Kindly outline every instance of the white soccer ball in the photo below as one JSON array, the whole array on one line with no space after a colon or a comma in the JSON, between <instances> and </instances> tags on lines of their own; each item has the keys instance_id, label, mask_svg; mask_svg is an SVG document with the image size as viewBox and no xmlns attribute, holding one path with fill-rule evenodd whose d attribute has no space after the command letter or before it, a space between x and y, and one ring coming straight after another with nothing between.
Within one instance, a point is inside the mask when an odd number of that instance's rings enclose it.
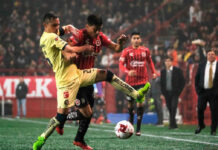
<instances>
[{"instance_id":1,"label":"white soccer ball","mask_svg":"<svg viewBox=\"0 0 218 150\"><path fill-rule=\"evenodd\" d=\"M134 129L133 125L128 121L125 120L118 122L115 127L115 132L116 136L120 138L121 139L126 139L130 138L133 134L134 133Z\"/></svg>"}]
</instances>

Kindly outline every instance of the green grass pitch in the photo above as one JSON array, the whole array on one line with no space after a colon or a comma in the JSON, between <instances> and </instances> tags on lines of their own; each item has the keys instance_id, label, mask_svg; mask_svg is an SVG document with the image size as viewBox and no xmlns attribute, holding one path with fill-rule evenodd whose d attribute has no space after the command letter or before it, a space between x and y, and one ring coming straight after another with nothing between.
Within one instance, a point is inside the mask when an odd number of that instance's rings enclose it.
<instances>
[{"instance_id":1,"label":"green grass pitch","mask_svg":"<svg viewBox=\"0 0 218 150\"><path fill-rule=\"evenodd\" d=\"M179 126L179 129L173 130L169 130L167 126L163 127L157 127L153 125L142 125L142 136L138 137L134 135L130 138L125 140L119 139L115 136L114 131L114 124L109 124L95 125L91 124L89 129L87 133L85 138L86 142L96 150L218 150L218 136L210 136L210 128L208 127L202 131L199 135L195 135L194 132L195 126L183 125ZM0 118L0 150L28 150L32 149L32 145L33 143L46 127L49 119L20 119L4 118ZM76 133L78 127L73 124L65 124L65 131L63 137L54 132L51 137L47 140L45 145L43 146L42 150L79 150L80 148L75 147L72 143Z\"/></svg>"}]
</instances>

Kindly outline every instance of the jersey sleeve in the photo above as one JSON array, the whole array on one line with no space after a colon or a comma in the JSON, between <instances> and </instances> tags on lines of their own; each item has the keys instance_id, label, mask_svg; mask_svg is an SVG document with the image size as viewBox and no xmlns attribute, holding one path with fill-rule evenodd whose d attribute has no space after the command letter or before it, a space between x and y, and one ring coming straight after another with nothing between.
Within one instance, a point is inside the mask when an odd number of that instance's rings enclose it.
<instances>
[{"instance_id":1,"label":"jersey sleeve","mask_svg":"<svg viewBox=\"0 0 218 150\"><path fill-rule=\"evenodd\" d=\"M129 71L126 67L126 63L127 59L126 57L127 55L127 51L124 49L122 52L121 56L119 60L119 66L120 70L126 73L130 72Z\"/></svg>"},{"instance_id":2,"label":"jersey sleeve","mask_svg":"<svg viewBox=\"0 0 218 150\"><path fill-rule=\"evenodd\" d=\"M67 42L62 39L57 35L56 34L52 34L52 36L50 38L52 45L53 46L54 46L59 49L62 50L64 50L65 46L66 48Z\"/></svg>"},{"instance_id":3,"label":"jersey sleeve","mask_svg":"<svg viewBox=\"0 0 218 150\"><path fill-rule=\"evenodd\" d=\"M107 47L109 45L114 42L110 40L106 35L101 32L100 37L101 35L102 45Z\"/></svg>"},{"instance_id":4,"label":"jersey sleeve","mask_svg":"<svg viewBox=\"0 0 218 150\"><path fill-rule=\"evenodd\" d=\"M150 52L148 48L146 48L146 54L147 52L146 59L147 61L150 69L151 69L152 74L156 73L155 72L155 69L154 64L152 60Z\"/></svg>"}]
</instances>

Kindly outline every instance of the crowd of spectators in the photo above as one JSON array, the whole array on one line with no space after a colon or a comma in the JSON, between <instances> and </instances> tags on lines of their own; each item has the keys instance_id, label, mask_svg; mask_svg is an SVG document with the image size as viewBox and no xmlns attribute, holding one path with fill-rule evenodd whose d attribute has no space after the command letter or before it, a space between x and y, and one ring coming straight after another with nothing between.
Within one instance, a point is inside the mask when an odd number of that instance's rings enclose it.
<instances>
[{"instance_id":1,"label":"crowd of spectators","mask_svg":"<svg viewBox=\"0 0 218 150\"><path fill-rule=\"evenodd\" d=\"M204 49L197 47L190 42L196 39L201 39L205 42L203 48L211 47L215 48L218 47L218 17L216 8L218 8L218 2L211 0L195 0L191 1L187 0L145 0L118 0L69 0L56 1L52 0L45 1L41 0L30 1L28 0L15 0L13 1L3 0L0 9L0 30L1 34L0 39L0 75L18 75L22 74L29 75L44 75L51 74L51 70L44 59L39 46L39 40L42 33L42 18L45 13L51 11L55 12L60 18L62 25L68 24L72 24L78 28L83 28L86 22L86 17L90 14L100 14L103 18L103 32L114 40L116 40L114 35L129 27L129 30L124 33L129 34L133 31L137 31L141 32L145 45L150 48L155 65L159 69L163 68L162 57L167 54L174 56L175 60L175 65L179 66L185 61L193 62L193 55L200 55L202 61L204 54ZM114 55L109 51L105 50L97 59L97 63L103 67L117 67L119 55ZM155 33L147 39L151 33ZM180 15L174 16L181 11ZM111 61L106 61L110 59ZM105 63L110 62L110 64Z\"/></svg>"}]
</instances>

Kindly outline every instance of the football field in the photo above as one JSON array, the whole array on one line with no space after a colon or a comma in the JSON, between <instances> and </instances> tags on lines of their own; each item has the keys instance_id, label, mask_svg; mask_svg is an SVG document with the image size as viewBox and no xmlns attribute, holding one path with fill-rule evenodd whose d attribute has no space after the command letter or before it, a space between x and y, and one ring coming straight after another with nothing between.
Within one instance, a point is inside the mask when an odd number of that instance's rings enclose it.
<instances>
[{"instance_id":1,"label":"football field","mask_svg":"<svg viewBox=\"0 0 218 150\"><path fill-rule=\"evenodd\" d=\"M85 138L86 142L96 150L218 150L218 136L210 136L210 128L208 127L202 131L199 135L195 135L194 132L195 126L185 125L179 126L179 129L174 130L170 130L166 127L157 127L153 125L142 125L142 136L138 137L134 135L130 138L125 140L119 139L115 136L114 131L114 124L107 124L97 125L91 124L87 134ZM28 150L32 149L32 145L33 143L46 127L49 119L22 119L4 118L0 118L0 150ZM66 124L63 137L54 132L50 138L46 142L42 149L45 150L78 150L81 149L76 147L71 143L74 138L78 127L73 124Z\"/></svg>"}]
</instances>

